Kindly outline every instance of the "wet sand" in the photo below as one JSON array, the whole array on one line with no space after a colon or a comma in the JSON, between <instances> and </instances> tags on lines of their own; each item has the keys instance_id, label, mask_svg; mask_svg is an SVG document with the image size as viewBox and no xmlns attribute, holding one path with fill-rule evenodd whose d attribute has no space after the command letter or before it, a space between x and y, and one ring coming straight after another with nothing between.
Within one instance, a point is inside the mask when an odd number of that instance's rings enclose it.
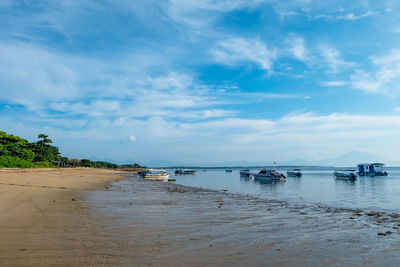
<instances>
[{"instance_id":1,"label":"wet sand","mask_svg":"<svg viewBox=\"0 0 400 267\"><path fill-rule=\"evenodd\" d=\"M0 266L26 265L37 266L97 266L101 265L116 266L235 266L239 265L254 266L342 266L353 265L376 266L397 266L400 262L400 244L399 239L400 215L356 210L335 209L330 207L294 205L279 201L260 199L248 196L182 186L170 183L148 181L134 176L109 184L109 182L121 179L123 174L111 171L91 169L65 169L61 170L0 170Z\"/></svg>"},{"instance_id":2,"label":"wet sand","mask_svg":"<svg viewBox=\"0 0 400 267\"><path fill-rule=\"evenodd\" d=\"M96 222L90 214L84 202L81 201L82 192L104 188L108 183L123 178L123 174L113 171L95 169L78 168L74 169L0 169L0 266L75 266L81 264L91 264L98 265L101 261L101 255L95 255L87 253L87 248L91 244L93 236L97 234Z\"/></svg>"},{"instance_id":3,"label":"wet sand","mask_svg":"<svg viewBox=\"0 0 400 267\"><path fill-rule=\"evenodd\" d=\"M375 266L379 265L398 266L400 262L399 215L358 210L335 209L330 207L314 206L300 206L278 201L271 201L225 192L201 189L160 182L147 181L140 178L132 177L113 184L107 191L87 194L86 199L99 217L103 233L98 244L112 242L114 246L103 260L109 265L172 266L236 266L240 265L253 266L344 266L352 265Z\"/></svg>"}]
</instances>

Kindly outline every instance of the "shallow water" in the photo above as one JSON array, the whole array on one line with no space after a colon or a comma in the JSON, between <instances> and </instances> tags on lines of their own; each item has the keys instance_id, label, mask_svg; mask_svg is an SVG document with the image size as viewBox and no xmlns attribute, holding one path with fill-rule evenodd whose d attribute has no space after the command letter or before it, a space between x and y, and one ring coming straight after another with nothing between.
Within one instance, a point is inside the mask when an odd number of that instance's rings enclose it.
<instances>
[{"instance_id":1,"label":"shallow water","mask_svg":"<svg viewBox=\"0 0 400 267\"><path fill-rule=\"evenodd\" d=\"M293 203L326 205L334 207L364 209L368 210L398 212L400 209L400 168L387 168L389 175L385 177L358 177L356 181L335 180L332 174L335 169L303 169L303 176L299 178L295 177L287 177L286 181L267 184L262 184L252 179L240 177L239 170L234 170L230 173L225 172L225 170L199 170L198 175L174 175L171 169L171 178L175 178L177 184L219 190L227 190L230 192L259 197L260 198L281 200ZM286 169L278 169L278 171L286 174ZM257 172L255 168L252 172Z\"/></svg>"},{"instance_id":2,"label":"shallow water","mask_svg":"<svg viewBox=\"0 0 400 267\"><path fill-rule=\"evenodd\" d=\"M353 195L354 188L369 188L374 183L370 180L366 183L361 181L351 184L335 182L327 170L315 175L306 175L300 179L290 178L284 183L266 185L247 180L240 179L238 172L229 173L213 170L193 176L177 176L178 181L196 186L211 185L217 189L227 189L260 197L248 197L244 194L233 194L211 190L205 190L168 183L146 180L133 175L109 185L105 190L86 192L85 199L91 209L102 216L96 217L101 228L101 235L115 250L108 255L123 265L189 266L396 266L400 263L399 249L400 219L399 214L362 212L357 210L335 209L310 205L295 205L278 201L270 201L262 199L279 199L285 196L295 202L298 196L313 192L313 196L325 195L319 189L317 195L307 185L328 189L340 197ZM309 196L298 202L313 201Z\"/></svg>"}]
</instances>

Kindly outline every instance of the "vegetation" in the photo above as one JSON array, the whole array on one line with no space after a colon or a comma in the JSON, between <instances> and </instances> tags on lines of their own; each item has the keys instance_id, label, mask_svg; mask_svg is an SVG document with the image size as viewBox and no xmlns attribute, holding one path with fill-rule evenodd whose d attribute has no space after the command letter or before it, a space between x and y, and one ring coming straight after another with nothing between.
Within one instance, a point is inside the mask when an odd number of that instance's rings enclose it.
<instances>
[{"instance_id":1,"label":"vegetation","mask_svg":"<svg viewBox=\"0 0 400 267\"><path fill-rule=\"evenodd\" d=\"M118 168L118 165L113 163L102 161L92 161L88 159L81 159L77 166L84 167L102 168Z\"/></svg>"},{"instance_id":2,"label":"vegetation","mask_svg":"<svg viewBox=\"0 0 400 267\"><path fill-rule=\"evenodd\" d=\"M52 145L52 141L47 134L38 134L38 141L31 143L20 137L8 134L6 132L0 131L0 167L13 168L44 168L60 166L67 167L67 166L74 167L114 168L118 168L118 165L109 162L99 161L90 161L89 159L75 160L70 160L66 157L62 157L58 148Z\"/></svg>"}]
</instances>

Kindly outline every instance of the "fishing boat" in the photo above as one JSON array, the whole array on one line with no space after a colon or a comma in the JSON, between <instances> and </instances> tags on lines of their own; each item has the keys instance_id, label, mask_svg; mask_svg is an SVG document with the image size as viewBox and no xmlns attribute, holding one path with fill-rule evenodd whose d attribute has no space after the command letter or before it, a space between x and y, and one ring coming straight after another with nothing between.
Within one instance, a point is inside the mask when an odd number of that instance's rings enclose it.
<instances>
[{"instance_id":1,"label":"fishing boat","mask_svg":"<svg viewBox=\"0 0 400 267\"><path fill-rule=\"evenodd\" d=\"M254 180L259 181L282 181L286 180L286 177L282 174L278 172L275 170L263 169L258 173L254 175Z\"/></svg>"},{"instance_id":2,"label":"fishing boat","mask_svg":"<svg viewBox=\"0 0 400 267\"><path fill-rule=\"evenodd\" d=\"M382 163L361 163L357 165L358 169L358 175L361 176L372 176L370 177L379 176L387 176L388 174L387 172L383 170L384 164Z\"/></svg>"},{"instance_id":3,"label":"fishing boat","mask_svg":"<svg viewBox=\"0 0 400 267\"><path fill-rule=\"evenodd\" d=\"M149 180L162 181L167 181L169 177L170 174L167 172L163 170L159 171L149 171L149 172L144 174L143 177L144 178Z\"/></svg>"},{"instance_id":4,"label":"fishing boat","mask_svg":"<svg viewBox=\"0 0 400 267\"><path fill-rule=\"evenodd\" d=\"M287 170L287 176L297 177L301 177L302 175L302 173L300 169L290 169L292 170Z\"/></svg>"},{"instance_id":5,"label":"fishing boat","mask_svg":"<svg viewBox=\"0 0 400 267\"><path fill-rule=\"evenodd\" d=\"M246 169L245 170L241 170L240 172L240 176L246 177L250 177L251 173L250 174L250 170Z\"/></svg>"},{"instance_id":6,"label":"fishing boat","mask_svg":"<svg viewBox=\"0 0 400 267\"><path fill-rule=\"evenodd\" d=\"M228 170L224 170L228 173L232 172L232 170L230 169L226 169Z\"/></svg>"},{"instance_id":7,"label":"fishing boat","mask_svg":"<svg viewBox=\"0 0 400 267\"><path fill-rule=\"evenodd\" d=\"M180 174L185 175L193 175L197 174L197 171L195 170L184 170L178 169L180 170L176 170L175 173L177 175L182 175Z\"/></svg>"},{"instance_id":8,"label":"fishing boat","mask_svg":"<svg viewBox=\"0 0 400 267\"><path fill-rule=\"evenodd\" d=\"M194 175L198 173L196 170L184 170L182 174L187 175Z\"/></svg>"},{"instance_id":9,"label":"fishing boat","mask_svg":"<svg viewBox=\"0 0 400 267\"><path fill-rule=\"evenodd\" d=\"M338 170L333 173L333 174L337 180L352 180L352 181L356 180L355 170Z\"/></svg>"},{"instance_id":10,"label":"fishing boat","mask_svg":"<svg viewBox=\"0 0 400 267\"><path fill-rule=\"evenodd\" d=\"M176 170L175 173L177 175L194 175L198 173L197 171L192 169L193 170L184 170L178 169L180 170Z\"/></svg>"}]
</instances>

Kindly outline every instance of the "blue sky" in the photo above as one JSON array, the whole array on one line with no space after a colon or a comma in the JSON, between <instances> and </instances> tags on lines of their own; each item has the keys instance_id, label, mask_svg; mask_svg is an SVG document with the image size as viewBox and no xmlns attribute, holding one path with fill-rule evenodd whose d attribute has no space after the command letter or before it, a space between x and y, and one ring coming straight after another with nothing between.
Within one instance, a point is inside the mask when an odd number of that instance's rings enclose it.
<instances>
[{"instance_id":1,"label":"blue sky","mask_svg":"<svg viewBox=\"0 0 400 267\"><path fill-rule=\"evenodd\" d=\"M160 158L180 163L206 164L220 162L283 162L298 158L313 160L331 158L354 150L367 152L386 159L400 160L400 101L400 11L398 1L373 1L251 0L155 1L149 0L127 1L22 1L2 0L0 4L0 122L2 130L34 141L38 133L48 133L64 155L70 157L112 160L116 162L146 162Z\"/></svg>"}]
</instances>

